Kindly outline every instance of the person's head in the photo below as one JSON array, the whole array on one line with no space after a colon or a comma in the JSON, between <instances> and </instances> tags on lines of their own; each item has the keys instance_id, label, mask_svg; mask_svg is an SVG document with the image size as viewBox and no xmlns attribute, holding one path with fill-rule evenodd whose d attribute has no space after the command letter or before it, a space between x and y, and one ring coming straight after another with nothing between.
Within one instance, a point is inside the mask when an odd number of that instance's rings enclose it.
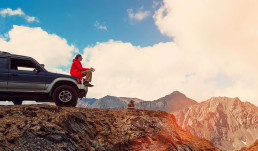
<instances>
[{"instance_id":1,"label":"person's head","mask_svg":"<svg viewBox=\"0 0 258 151\"><path fill-rule=\"evenodd\" d=\"M77 60L82 61L82 59L83 59L81 54L77 54L79 55L76 55L75 59L79 59Z\"/></svg>"}]
</instances>

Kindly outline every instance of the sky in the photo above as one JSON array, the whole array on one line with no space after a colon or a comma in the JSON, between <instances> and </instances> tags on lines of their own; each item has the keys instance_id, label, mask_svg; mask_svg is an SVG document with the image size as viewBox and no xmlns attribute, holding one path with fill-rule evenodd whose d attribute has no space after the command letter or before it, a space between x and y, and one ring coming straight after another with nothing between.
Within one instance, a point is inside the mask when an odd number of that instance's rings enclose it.
<instances>
[{"instance_id":1,"label":"sky","mask_svg":"<svg viewBox=\"0 0 258 151\"><path fill-rule=\"evenodd\" d=\"M0 50L33 57L45 65L48 71L69 74L70 66L75 55L80 53L84 56L83 66L88 67L95 67L92 84L96 85L89 90L87 97L99 98L108 95L131 97L136 97L146 100L154 100L178 90L193 99L200 102L216 96L238 97L243 101L248 101L258 106L258 63L256 59L258 55L258 1L250 0L201 0L197 1L177 0L114 0L110 1L104 0L93 1L75 0L23 0L1 0L0 9Z\"/></svg>"},{"instance_id":2,"label":"sky","mask_svg":"<svg viewBox=\"0 0 258 151\"><path fill-rule=\"evenodd\" d=\"M26 15L36 17L37 21L28 22L23 17L16 16L0 18L1 24L0 32L5 33L12 29L12 25L21 25L31 27L40 27L45 31L49 33L53 33L67 40L69 44L75 45L79 50L83 50L87 46L96 44L96 42L104 42L110 39L116 40L120 40L124 42L129 42L135 45L146 46L152 45L161 42L166 42L171 41L171 38L162 35L156 27L154 21L151 16L155 10L151 1L147 0L127 0L126 2L119 0L114 0L110 1L104 0L100 1L88 0L75 0L77 1L69 0L27 0L23 1L17 0L12 1L6 0L1 0L0 8L4 9L9 8L13 10L21 9ZM128 11L132 9L132 13L143 12L148 12L147 16L142 19L145 21L139 21L128 18ZM97 28L102 26L107 29Z\"/></svg>"}]
</instances>

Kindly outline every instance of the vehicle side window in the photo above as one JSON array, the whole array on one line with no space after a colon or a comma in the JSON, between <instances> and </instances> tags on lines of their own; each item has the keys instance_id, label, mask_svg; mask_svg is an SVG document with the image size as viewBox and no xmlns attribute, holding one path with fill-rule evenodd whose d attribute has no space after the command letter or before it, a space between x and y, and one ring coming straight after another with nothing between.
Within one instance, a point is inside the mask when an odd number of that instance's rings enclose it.
<instances>
[{"instance_id":1,"label":"vehicle side window","mask_svg":"<svg viewBox=\"0 0 258 151\"><path fill-rule=\"evenodd\" d=\"M26 71L35 71L36 73L36 64L32 61L31 60L19 59L11 58L11 70L15 70Z\"/></svg>"},{"instance_id":2,"label":"vehicle side window","mask_svg":"<svg viewBox=\"0 0 258 151\"><path fill-rule=\"evenodd\" d=\"M0 58L0 69L8 69L7 62L7 58Z\"/></svg>"}]
</instances>

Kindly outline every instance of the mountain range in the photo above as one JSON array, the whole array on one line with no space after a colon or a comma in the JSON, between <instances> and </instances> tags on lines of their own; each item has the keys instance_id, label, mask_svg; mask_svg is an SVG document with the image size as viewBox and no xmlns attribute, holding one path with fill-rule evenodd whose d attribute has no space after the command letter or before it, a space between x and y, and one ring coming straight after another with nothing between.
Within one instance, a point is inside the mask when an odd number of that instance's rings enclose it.
<instances>
[{"instance_id":1,"label":"mountain range","mask_svg":"<svg viewBox=\"0 0 258 151\"><path fill-rule=\"evenodd\" d=\"M239 98L217 97L212 97L211 99L199 103L196 101L187 97L182 93L178 91L174 91L174 92L159 99L152 101L146 101L139 99L135 98L131 98L110 96L106 96L100 99L96 100L93 104L88 106L88 108L127 108L128 100L134 100L136 108L140 109L155 110L165 111L169 113L173 113L177 120L178 125L180 126L188 132L199 137L201 137L211 141L215 146L223 150L240 150L241 148L250 146L258 137L258 107L248 102L242 102Z\"/></svg>"},{"instance_id":2,"label":"mountain range","mask_svg":"<svg viewBox=\"0 0 258 151\"><path fill-rule=\"evenodd\" d=\"M159 99L152 101L142 101L138 103L136 103L136 108L142 109L153 110L158 110L165 111L169 113L175 112L192 105L197 104L197 102L185 96L185 95L178 91L174 91L174 92Z\"/></svg>"},{"instance_id":3,"label":"mountain range","mask_svg":"<svg viewBox=\"0 0 258 151\"><path fill-rule=\"evenodd\" d=\"M87 107L90 108L97 108L114 109L123 109L127 108L127 104L128 104L130 100L134 100L136 104L137 103L144 101L136 98L117 97L113 96L106 95L108 96L106 96L97 100L92 104ZM80 105L79 107L81 107Z\"/></svg>"},{"instance_id":4,"label":"mountain range","mask_svg":"<svg viewBox=\"0 0 258 151\"><path fill-rule=\"evenodd\" d=\"M90 104L91 105L97 101L97 99L93 98L83 98L79 100L78 99L77 107L87 108Z\"/></svg>"},{"instance_id":5,"label":"mountain range","mask_svg":"<svg viewBox=\"0 0 258 151\"><path fill-rule=\"evenodd\" d=\"M127 108L127 106L130 100L134 100L136 108L140 109L155 110L165 111L169 113L175 112L184 108L192 105L197 104L197 102L185 96L185 95L178 91L174 91L174 92L159 99L152 101L146 101L136 98L119 97L111 96L108 95L95 101L93 104L89 105L88 104L88 108L100 108L119 109ZM83 103L79 103L78 107L83 107Z\"/></svg>"},{"instance_id":6,"label":"mountain range","mask_svg":"<svg viewBox=\"0 0 258 151\"><path fill-rule=\"evenodd\" d=\"M258 108L254 105L248 102L241 102L238 98L218 97L214 97L208 100L189 107L179 111L175 113L173 113L177 119L177 123L184 129L192 134L212 141L214 145L224 150L232 150L241 149L242 147L246 147L252 144L258 137Z\"/></svg>"}]
</instances>

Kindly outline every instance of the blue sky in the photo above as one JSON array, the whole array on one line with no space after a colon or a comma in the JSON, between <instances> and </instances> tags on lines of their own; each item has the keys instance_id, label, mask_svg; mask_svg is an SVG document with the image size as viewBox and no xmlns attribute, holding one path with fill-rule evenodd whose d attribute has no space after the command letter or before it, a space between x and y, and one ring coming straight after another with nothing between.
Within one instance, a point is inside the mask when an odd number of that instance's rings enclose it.
<instances>
[{"instance_id":1,"label":"blue sky","mask_svg":"<svg viewBox=\"0 0 258 151\"><path fill-rule=\"evenodd\" d=\"M125 42L129 42L137 46L151 46L160 42L166 42L171 41L172 38L162 35L159 31L153 20L152 15L154 14L153 1L147 0L127 0L129 1L114 0L110 1L104 0L100 2L95 0L54 0L27 0L23 1L19 0L1 0L0 8L10 8L14 10L21 8L23 12L27 15L36 17L40 22L28 22L24 19L18 16L4 17L0 17L0 33L7 33L12 27L12 25L22 25L32 27L40 27L49 33L53 33L66 39L69 44L73 44L81 51L87 46L91 46L96 44L96 42L102 42L107 41L110 39L117 40ZM133 20L129 18L127 10L131 8L136 12L140 9L150 11L150 15L142 21ZM93 25L97 23L107 27L107 31L98 29Z\"/></svg>"}]
</instances>

